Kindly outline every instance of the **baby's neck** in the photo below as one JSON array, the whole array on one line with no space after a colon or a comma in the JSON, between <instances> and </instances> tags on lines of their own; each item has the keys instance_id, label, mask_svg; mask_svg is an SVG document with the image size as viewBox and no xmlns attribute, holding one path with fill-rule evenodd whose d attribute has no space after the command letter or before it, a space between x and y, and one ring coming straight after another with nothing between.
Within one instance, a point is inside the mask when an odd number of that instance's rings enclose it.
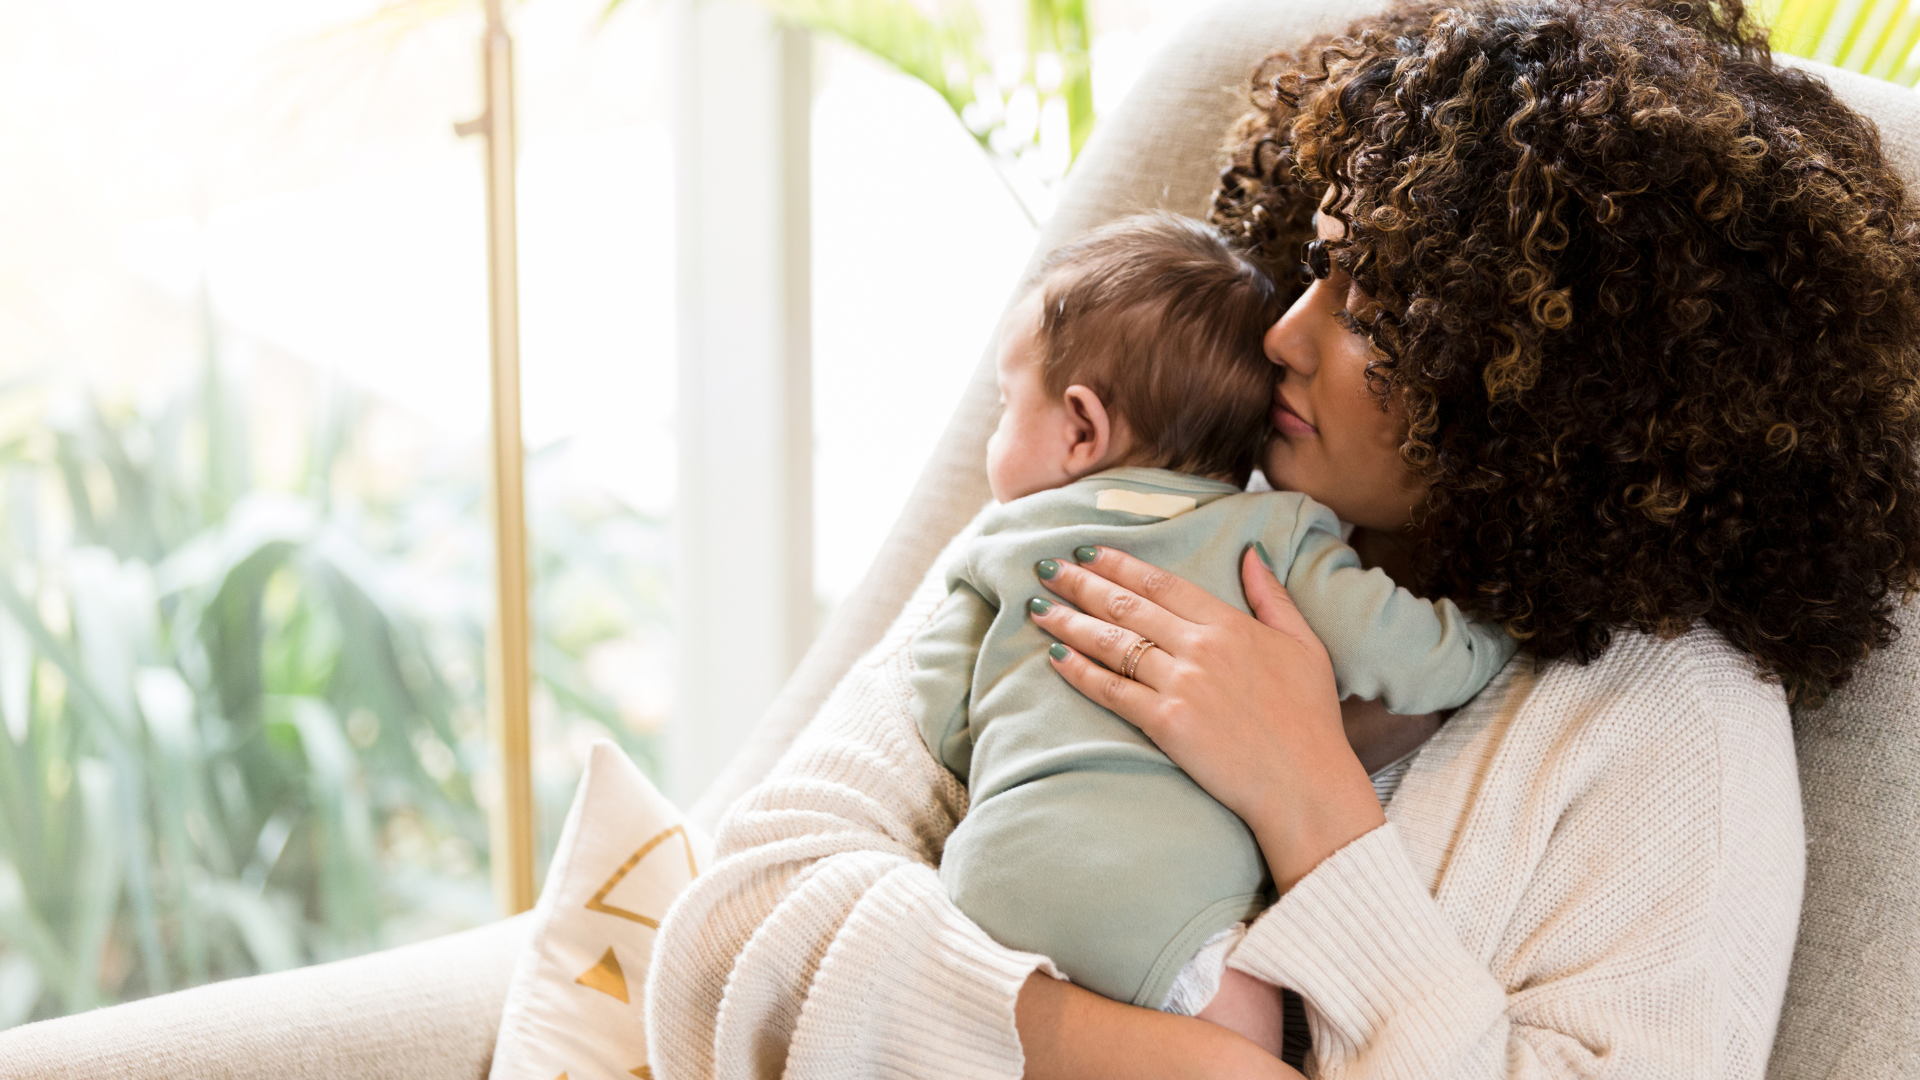
<instances>
[{"instance_id":1,"label":"baby's neck","mask_svg":"<svg viewBox=\"0 0 1920 1080\"><path fill-rule=\"evenodd\" d=\"M1090 476L1120 468L1141 468L1166 470L1241 487L1245 486L1244 482L1232 475L1191 472L1178 469L1163 461L1132 459L1127 455L1121 455L1118 460L1101 463L1082 474L1071 477L1069 483L1076 482Z\"/></svg>"}]
</instances>

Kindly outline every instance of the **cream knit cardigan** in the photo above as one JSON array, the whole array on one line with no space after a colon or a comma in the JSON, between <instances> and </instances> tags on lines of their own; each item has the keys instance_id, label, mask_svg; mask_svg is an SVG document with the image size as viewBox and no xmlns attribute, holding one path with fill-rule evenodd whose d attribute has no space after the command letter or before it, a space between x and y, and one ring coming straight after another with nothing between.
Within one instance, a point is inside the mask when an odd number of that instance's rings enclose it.
<instances>
[{"instance_id":1,"label":"cream knit cardigan","mask_svg":"<svg viewBox=\"0 0 1920 1080\"><path fill-rule=\"evenodd\" d=\"M1387 809L1389 822L1328 858L1255 922L1232 964L1304 996L1315 1047L1307 1071L1320 1077L1591 1077L1658 1080L1762 1077L1786 985L1804 881L1803 826L1787 707L1778 686L1759 682L1749 659L1710 629L1667 641L1625 633L1593 665L1512 663L1427 744ZM1024 1063L1013 1017L1018 988L1045 958L1000 947L952 906L936 874L943 842L967 809L966 790L928 753L910 717L908 639L939 602L938 566L880 644L856 665L771 775L732 807L719 827L715 865L691 884L662 925L646 987L652 1074L662 1080L892 1077L1019 1078Z\"/></svg>"}]
</instances>

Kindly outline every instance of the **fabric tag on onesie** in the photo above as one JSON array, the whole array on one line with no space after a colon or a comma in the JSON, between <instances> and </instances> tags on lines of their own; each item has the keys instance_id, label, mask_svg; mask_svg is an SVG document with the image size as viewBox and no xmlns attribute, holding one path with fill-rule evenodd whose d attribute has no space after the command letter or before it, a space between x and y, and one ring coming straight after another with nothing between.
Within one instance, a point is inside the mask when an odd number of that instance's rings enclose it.
<instances>
[{"instance_id":1,"label":"fabric tag on onesie","mask_svg":"<svg viewBox=\"0 0 1920 1080\"><path fill-rule=\"evenodd\" d=\"M1195 509L1197 504L1193 497L1163 493L1150 493L1124 489L1103 489L1097 492L1096 508L1164 519L1170 519Z\"/></svg>"}]
</instances>

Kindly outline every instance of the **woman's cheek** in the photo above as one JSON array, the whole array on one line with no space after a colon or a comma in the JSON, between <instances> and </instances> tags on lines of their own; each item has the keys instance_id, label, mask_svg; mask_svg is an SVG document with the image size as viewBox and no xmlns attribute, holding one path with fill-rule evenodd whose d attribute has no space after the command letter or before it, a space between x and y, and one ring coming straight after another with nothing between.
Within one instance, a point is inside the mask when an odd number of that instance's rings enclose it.
<instances>
[{"instance_id":1,"label":"woman's cheek","mask_svg":"<svg viewBox=\"0 0 1920 1080\"><path fill-rule=\"evenodd\" d=\"M1324 502L1323 492L1316 490L1319 486L1309 467L1306 450L1283 437L1276 437L1268 446L1262 471L1271 485L1280 490L1301 492Z\"/></svg>"},{"instance_id":2,"label":"woman's cheek","mask_svg":"<svg viewBox=\"0 0 1920 1080\"><path fill-rule=\"evenodd\" d=\"M1364 522L1375 517L1369 492L1378 480L1363 463L1333 459L1325 447L1314 441L1302 446L1278 442L1269 449L1265 474L1275 489L1301 493L1329 508L1344 521Z\"/></svg>"}]
</instances>

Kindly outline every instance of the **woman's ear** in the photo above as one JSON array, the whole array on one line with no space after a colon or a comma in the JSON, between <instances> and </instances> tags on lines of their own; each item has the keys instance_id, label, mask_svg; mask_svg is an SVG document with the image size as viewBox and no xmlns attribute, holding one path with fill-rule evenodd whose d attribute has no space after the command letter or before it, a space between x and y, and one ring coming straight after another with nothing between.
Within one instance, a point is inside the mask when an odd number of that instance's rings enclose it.
<instances>
[{"instance_id":1,"label":"woman's ear","mask_svg":"<svg viewBox=\"0 0 1920 1080\"><path fill-rule=\"evenodd\" d=\"M1068 456L1065 464L1068 474L1076 479L1094 472L1105 466L1115 440L1115 433L1107 410L1097 394L1084 385L1075 384L1064 390L1063 399L1068 425Z\"/></svg>"}]
</instances>

